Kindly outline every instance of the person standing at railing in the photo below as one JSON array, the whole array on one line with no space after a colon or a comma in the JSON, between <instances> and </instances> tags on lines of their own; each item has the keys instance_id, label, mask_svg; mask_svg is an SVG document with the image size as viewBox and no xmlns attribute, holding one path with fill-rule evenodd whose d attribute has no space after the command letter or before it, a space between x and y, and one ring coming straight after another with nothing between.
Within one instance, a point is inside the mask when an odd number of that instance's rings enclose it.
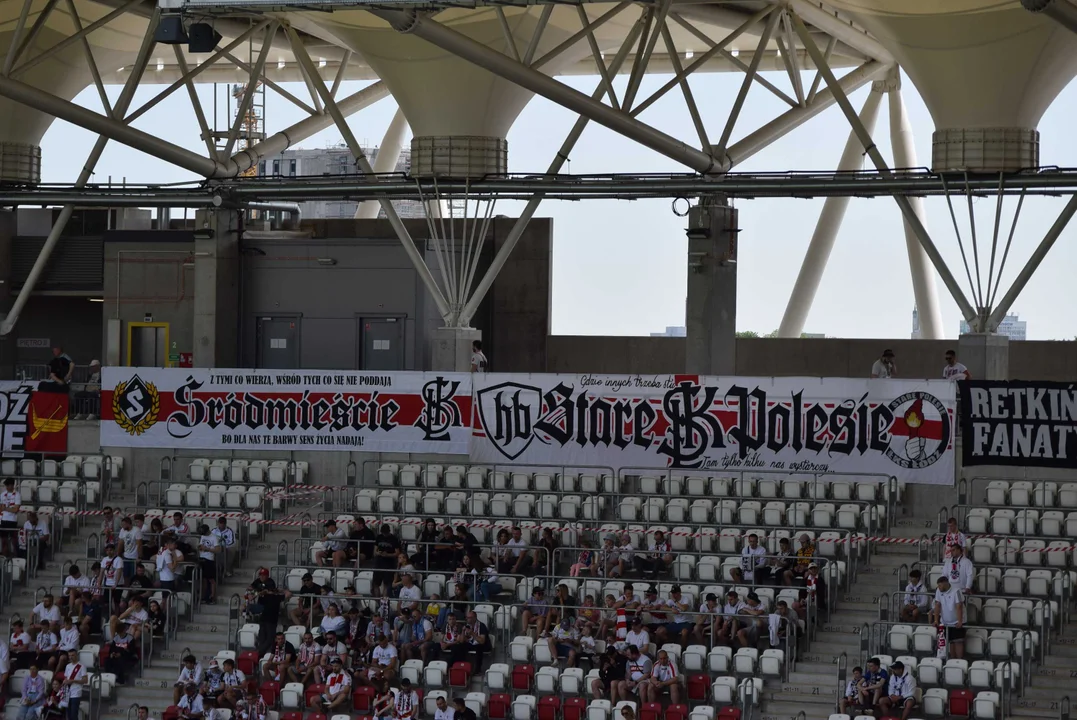
<instances>
[{"instance_id":1,"label":"person standing at railing","mask_svg":"<svg viewBox=\"0 0 1077 720\"><path fill-rule=\"evenodd\" d=\"M964 626L965 615L964 596L960 590L952 585L948 576L944 574L938 578L936 591L932 611L929 617L929 622L939 628L944 637L945 646L941 649L955 659L963 659L966 630Z\"/></svg>"},{"instance_id":2,"label":"person standing at railing","mask_svg":"<svg viewBox=\"0 0 1077 720\"><path fill-rule=\"evenodd\" d=\"M37 548L36 553L37 567L39 571L47 569L45 558L49 556L50 546L50 531L48 518L40 518L37 512L29 511L19 536L20 550L20 556L28 559L28 540L32 535L36 537Z\"/></svg>"},{"instance_id":3,"label":"person standing at railing","mask_svg":"<svg viewBox=\"0 0 1077 720\"><path fill-rule=\"evenodd\" d=\"M15 487L15 480L7 477L4 481L4 490L0 494L0 537L2 535L3 553L8 556L14 556L16 549L16 536L18 528L18 515L21 505L21 496Z\"/></svg>"},{"instance_id":4,"label":"person standing at railing","mask_svg":"<svg viewBox=\"0 0 1077 720\"><path fill-rule=\"evenodd\" d=\"M761 583L765 583L769 578L769 572L766 566L766 549L759 544L758 537L754 532L748 535L748 544L742 548L741 568L745 582L753 585L757 580Z\"/></svg>"},{"instance_id":5,"label":"person standing at railing","mask_svg":"<svg viewBox=\"0 0 1077 720\"><path fill-rule=\"evenodd\" d=\"M217 538L220 549L219 555L223 573L225 577L232 577L231 566L231 549L235 544L235 533L228 525L227 519L223 516L217 518L217 526L213 529L212 534Z\"/></svg>"},{"instance_id":6,"label":"person standing at railing","mask_svg":"<svg viewBox=\"0 0 1077 720\"><path fill-rule=\"evenodd\" d=\"M129 578L133 576L135 564L141 559L142 545L142 534L140 530L134 527L132 517L125 516L121 521L121 528L119 532L119 542L120 554L123 560L124 577Z\"/></svg>"},{"instance_id":7,"label":"person standing at railing","mask_svg":"<svg viewBox=\"0 0 1077 720\"><path fill-rule=\"evenodd\" d=\"M65 675L62 686L66 687L68 720L81 720L79 713L83 689L88 681L86 668L77 660L65 670Z\"/></svg>"},{"instance_id":8,"label":"person standing at railing","mask_svg":"<svg viewBox=\"0 0 1077 720\"><path fill-rule=\"evenodd\" d=\"M64 615L63 624L60 630L57 660L55 667L55 673L63 673L72 657L77 659L80 646L80 634L74 618L70 615Z\"/></svg>"},{"instance_id":9,"label":"person standing at railing","mask_svg":"<svg viewBox=\"0 0 1077 720\"><path fill-rule=\"evenodd\" d=\"M966 535L959 530L957 519L952 517L947 520L947 528L944 540L944 554L943 558L944 562L950 562L952 553L950 552L955 544L964 550L968 543Z\"/></svg>"},{"instance_id":10,"label":"person standing at railing","mask_svg":"<svg viewBox=\"0 0 1077 720\"><path fill-rule=\"evenodd\" d=\"M975 577L975 570L973 564L964 554L963 549L960 545L955 544L950 547L950 559L944 566L944 571L954 586L965 596L972 594Z\"/></svg>"},{"instance_id":11,"label":"person standing at railing","mask_svg":"<svg viewBox=\"0 0 1077 720\"><path fill-rule=\"evenodd\" d=\"M208 605L216 604L217 581L218 573L216 559L221 550L218 539L211 531L208 524L202 524L199 528L198 554L202 573L203 595L203 601Z\"/></svg>"},{"instance_id":12,"label":"person standing at railing","mask_svg":"<svg viewBox=\"0 0 1077 720\"><path fill-rule=\"evenodd\" d=\"M52 350L53 356L48 365L48 378L37 385L39 390L45 392L65 394L69 391L72 375L75 367L72 358L64 352L62 347L56 345Z\"/></svg>"}]
</instances>

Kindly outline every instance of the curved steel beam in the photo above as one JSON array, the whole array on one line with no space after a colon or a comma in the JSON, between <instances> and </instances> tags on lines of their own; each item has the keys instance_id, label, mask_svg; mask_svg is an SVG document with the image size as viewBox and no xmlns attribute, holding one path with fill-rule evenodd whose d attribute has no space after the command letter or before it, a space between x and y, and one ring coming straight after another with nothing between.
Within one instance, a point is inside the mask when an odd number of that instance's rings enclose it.
<instances>
[{"instance_id":1,"label":"curved steel beam","mask_svg":"<svg viewBox=\"0 0 1077 720\"><path fill-rule=\"evenodd\" d=\"M1021 0L1022 7L1035 14L1042 14L1057 22L1071 31L1077 34L1077 6L1068 0Z\"/></svg>"}]
</instances>

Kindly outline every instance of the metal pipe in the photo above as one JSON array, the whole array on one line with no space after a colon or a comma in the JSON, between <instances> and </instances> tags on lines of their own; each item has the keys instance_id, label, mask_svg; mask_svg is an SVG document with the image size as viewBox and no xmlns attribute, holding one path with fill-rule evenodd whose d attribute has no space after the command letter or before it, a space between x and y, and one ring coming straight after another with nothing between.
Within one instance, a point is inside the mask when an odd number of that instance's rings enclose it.
<instances>
[{"instance_id":1,"label":"metal pipe","mask_svg":"<svg viewBox=\"0 0 1077 720\"><path fill-rule=\"evenodd\" d=\"M1001 321L1014 303L1072 218L1077 211L1077 193L1071 198L1017 276L1009 290L988 317L984 331L995 331Z\"/></svg>"},{"instance_id":2,"label":"metal pipe","mask_svg":"<svg viewBox=\"0 0 1077 720\"><path fill-rule=\"evenodd\" d=\"M536 193L528 202L495 255L472 295L468 298L457 319L458 326L467 326L476 311L512 252L544 197L542 193ZM547 174L558 174L590 120L586 115L580 115L555 156L548 169ZM648 23L641 17L632 27L616 56L612 60L610 68L615 73L622 65L637 36L641 34ZM599 82L591 97L597 100L604 92L603 83Z\"/></svg>"},{"instance_id":3,"label":"metal pipe","mask_svg":"<svg viewBox=\"0 0 1077 720\"><path fill-rule=\"evenodd\" d=\"M798 338L804 330L804 326L833 248L850 200L848 196L826 198L788 302L778 333L780 338ZM859 171L863 165L864 149L855 132L851 131L837 167L838 172ZM877 120L883 92L873 89L869 94L861 110L859 117L869 133L873 132Z\"/></svg>"},{"instance_id":4,"label":"metal pipe","mask_svg":"<svg viewBox=\"0 0 1077 720\"><path fill-rule=\"evenodd\" d=\"M945 337L935 280L926 251L920 243L913 229L907 222L903 222L914 295L923 339L941 339ZM900 90L900 84L888 90L889 120L894 165L899 168L910 168L918 166L912 130ZM926 215L922 198L909 196L908 200L914 213L926 228ZM901 82L899 77L894 79Z\"/></svg>"},{"instance_id":5,"label":"metal pipe","mask_svg":"<svg viewBox=\"0 0 1077 720\"><path fill-rule=\"evenodd\" d=\"M75 207L71 204L65 204L58 216L13 304L0 326L0 336L6 336L11 332L45 268ZM160 10L155 10L148 26L130 75L113 109L116 118L125 118L138 86L138 81L145 69L156 43L154 39L154 31ZM98 138L74 186L81 188L86 185L108 142L108 138L103 136ZM17 82L4 77L4 82Z\"/></svg>"},{"instance_id":6,"label":"metal pipe","mask_svg":"<svg viewBox=\"0 0 1077 720\"><path fill-rule=\"evenodd\" d=\"M1069 0L1021 0L1022 7L1035 14L1042 14L1060 24L1071 31L1077 33L1077 7Z\"/></svg>"},{"instance_id":7,"label":"metal pipe","mask_svg":"<svg viewBox=\"0 0 1077 720\"><path fill-rule=\"evenodd\" d=\"M725 159L731 167L743 163L756 154L834 104L836 99L832 88L828 87L817 94L813 102L807 105L792 108L770 122L749 134L729 147ZM844 93L848 94L888 72L888 66L882 63L873 61L865 64L849 72L837 82Z\"/></svg>"},{"instance_id":8,"label":"metal pipe","mask_svg":"<svg viewBox=\"0 0 1077 720\"><path fill-rule=\"evenodd\" d=\"M104 192L71 190L52 192L48 191L22 195L15 195L8 193L0 193L0 205L10 206L39 207L63 205L70 204L81 208L88 207L102 208L123 207L167 207L171 208L186 207L216 207L222 204L221 197L212 193L194 194L189 191L159 195L149 192L121 195Z\"/></svg>"},{"instance_id":9,"label":"metal pipe","mask_svg":"<svg viewBox=\"0 0 1077 720\"><path fill-rule=\"evenodd\" d=\"M804 0L785 0L789 9L798 16L820 30L875 60L889 65L895 62L893 55L879 42L836 14L825 10L818 5Z\"/></svg>"},{"instance_id":10,"label":"metal pipe","mask_svg":"<svg viewBox=\"0 0 1077 720\"><path fill-rule=\"evenodd\" d=\"M806 49L811 55L829 88L833 89L837 103L864 146L868 156L877 169L882 173L892 173L870 135L865 131L848 99L847 95L840 87L833 73L823 60L822 53L811 38L801 18L793 14L792 19L797 33ZM898 205L906 221L931 259L966 320L972 322L976 314L931 238L906 196L894 196L895 201Z\"/></svg>"},{"instance_id":11,"label":"metal pipe","mask_svg":"<svg viewBox=\"0 0 1077 720\"><path fill-rule=\"evenodd\" d=\"M394 172L400 157L403 141L408 128L408 122L402 110L398 107L382 140L373 164L373 173L380 175ZM380 209L379 203L375 200L367 200L358 205L354 214L354 219L372 219L376 218Z\"/></svg>"},{"instance_id":12,"label":"metal pipe","mask_svg":"<svg viewBox=\"0 0 1077 720\"><path fill-rule=\"evenodd\" d=\"M625 114L579 92L538 71L510 60L505 56L433 20L408 12L371 9L372 13L386 20L400 32L417 36L476 65L562 105L701 173L719 173L727 170L711 155L694 148L652 127L631 118Z\"/></svg>"}]
</instances>

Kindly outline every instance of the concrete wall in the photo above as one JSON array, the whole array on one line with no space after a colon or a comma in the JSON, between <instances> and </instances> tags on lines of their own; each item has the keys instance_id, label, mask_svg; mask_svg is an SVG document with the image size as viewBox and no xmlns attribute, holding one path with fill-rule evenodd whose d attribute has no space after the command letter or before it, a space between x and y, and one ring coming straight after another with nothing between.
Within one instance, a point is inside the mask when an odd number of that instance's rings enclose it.
<instances>
[{"instance_id":1,"label":"concrete wall","mask_svg":"<svg viewBox=\"0 0 1077 720\"><path fill-rule=\"evenodd\" d=\"M121 323L119 364L127 363L127 330L129 322L142 322L151 315L153 322L169 322L169 339L178 352L191 352L193 347L193 313L194 279L193 267L194 239L192 233L184 231L148 231L144 232L114 232L106 235L104 247L104 302L100 304L101 314L100 326L107 328L108 320L119 319ZM102 347L107 347L107 337L102 339Z\"/></svg>"},{"instance_id":2,"label":"concrete wall","mask_svg":"<svg viewBox=\"0 0 1077 720\"><path fill-rule=\"evenodd\" d=\"M940 378L945 350L957 348L957 340L829 339L786 339L740 338L737 342L736 373L743 376L867 377L874 362L885 348L894 349L899 378ZM665 337L550 336L547 341L546 372L597 372L614 374L680 372L685 368L685 339ZM1010 373L1014 379L1071 381L1077 378L1077 342L1024 341L1010 343Z\"/></svg>"},{"instance_id":3,"label":"concrete wall","mask_svg":"<svg viewBox=\"0 0 1077 720\"><path fill-rule=\"evenodd\" d=\"M47 338L53 343L59 343L78 366L87 365L93 359L101 360L103 355L102 304L90 301L84 297L32 295L22 312L14 333L19 338ZM52 358L51 348L15 348L16 365L46 365Z\"/></svg>"}]
</instances>

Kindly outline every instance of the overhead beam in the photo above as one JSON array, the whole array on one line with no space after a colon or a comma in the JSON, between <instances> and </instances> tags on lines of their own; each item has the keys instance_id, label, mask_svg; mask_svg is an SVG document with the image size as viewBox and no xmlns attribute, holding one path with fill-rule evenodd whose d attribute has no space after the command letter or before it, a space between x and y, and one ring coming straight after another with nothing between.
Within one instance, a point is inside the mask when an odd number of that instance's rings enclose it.
<instances>
[{"instance_id":1,"label":"overhead beam","mask_svg":"<svg viewBox=\"0 0 1077 720\"><path fill-rule=\"evenodd\" d=\"M1077 33L1077 7L1069 0L1021 0L1022 7L1035 14L1041 14L1055 21L1072 32Z\"/></svg>"},{"instance_id":2,"label":"overhead beam","mask_svg":"<svg viewBox=\"0 0 1077 720\"><path fill-rule=\"evenodd\" d=\"M398 32L415 35L494 74L509 80L594 121L698 172L706 174L725 172L728 168L723 166L710 154L689 146L681 141L600 102L544 74L511 59L429 18L410 11L370 10L376 15L388 21Z\"/></svg>"}]
</instances>

